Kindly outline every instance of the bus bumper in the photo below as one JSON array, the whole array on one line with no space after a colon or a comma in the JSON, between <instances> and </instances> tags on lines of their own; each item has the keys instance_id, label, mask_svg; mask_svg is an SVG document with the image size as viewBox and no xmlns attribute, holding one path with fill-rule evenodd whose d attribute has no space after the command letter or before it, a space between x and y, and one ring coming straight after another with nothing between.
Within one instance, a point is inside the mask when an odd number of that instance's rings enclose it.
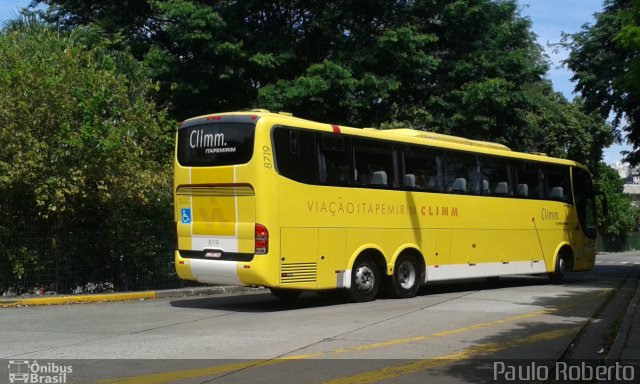
<instances>
[{"instance_id":1,"label":"bus bumper","mask_svg":"<svg viewBox=\"0 0 640 384\"><path fill-rule=\"evenodd\" d=\"M246 284L241 281L238 274L238 268L242 268L242 263L234 261L193 259L180 257L180 251L175 251L175 265L177 273L180 279L212 284L221 284L241 286Z\"/></svg>"},{"instance_id":2,"label":"bus bumper","mask_svg":"<svg viewBox=\"0 0 640 384\"><path fill-rule=\"evenodd\" d=\"M249 262L222 260L214 260L187 258L182 257L179 251L175 251L175 265L176 271L180 279L210 284L219 284L240 286L249 285L254 285L271 287L275 285L275 274L272 270L269 256L258 256Z\"/></svg>"}]
</instances>

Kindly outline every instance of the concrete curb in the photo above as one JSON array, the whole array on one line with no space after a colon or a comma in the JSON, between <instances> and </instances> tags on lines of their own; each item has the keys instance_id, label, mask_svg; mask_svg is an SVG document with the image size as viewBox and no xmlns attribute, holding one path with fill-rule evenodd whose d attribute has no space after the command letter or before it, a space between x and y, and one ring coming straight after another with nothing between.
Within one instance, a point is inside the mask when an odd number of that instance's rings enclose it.
<instances>
[{"instance_id":1,"label":"concrete curb","mask_svg":"<svg viewBox=\"0 0 640 384\"><path fill-rule=\"evenodd\" d=\"M60 305L67 304L90 303L100 302L119 301L140 300L162 298L212 295L235 294L251 292L260 292L266 289L258 287L232 286L212 286L210 287L199 287L150 291L101 294L73 295L56 295L41 297L35 297L8 299L0 299L0 308L27 306Z\"/></svg>"},{"instance_id":2,"label":"concrete curb","mask_svg":"<svg viewBox=\"0 0 640 384\"><path fill-rule=\"evenodd\" d=\"M637 283L635 294L630 301L619 330L616 336L609 352L607 355L606 360L615 361L619 361L628 338L630 329L640 301L640 283Z\"/></svg>"},{"instance_id":3,"label":"concrete curb","mask_svg":"<svg viewBox=\"0 0 640 384\"><path fill-rule=\"evenodd\" d=\"M210 286L208 287L198 287L174 289L162 290L155 291L156 293L156 298L184 297L195 296L215 295L234 294L238 294L254 292L265 292L268 290L262 287L242 286Z\"/></svg>"}]
</instances>

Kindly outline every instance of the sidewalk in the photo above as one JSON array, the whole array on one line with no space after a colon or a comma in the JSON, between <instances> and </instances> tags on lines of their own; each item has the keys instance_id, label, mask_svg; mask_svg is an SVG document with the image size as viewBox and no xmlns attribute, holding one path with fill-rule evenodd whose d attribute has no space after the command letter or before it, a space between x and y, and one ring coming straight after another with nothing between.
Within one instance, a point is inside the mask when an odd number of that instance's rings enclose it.
<instances>
[{"instance_id":1,"label":"sidewalk","mask_svg":"<svg viewBox=\"0 0 640 384\"><path fill-rule=\"evenodd\" d=\"M248 292L258 292L264 290L263 288L240 286L206 286L202 287L185 288L153 291L132 292L99 294L71 295L45 295L38 297L28 297L0 298L0 308L27 306L70 304L99 302L116 301L139 300L174 297L198 296L219 294L236 294Z\"/></svg>"},{"instance_id":2,"label":"sidewalk","mask_svg":"<svg viewBox=\"0 0 640 384\"><path fill-rule=\"evenodd\" d=\"M637 286L634 296L629 303L627 311L620 326L618 333L607 356L607 360L613 361L628 362L637 364L640 359L640 308L639 304L640 300L640 282Z\"/></svg>"}]
</instances>

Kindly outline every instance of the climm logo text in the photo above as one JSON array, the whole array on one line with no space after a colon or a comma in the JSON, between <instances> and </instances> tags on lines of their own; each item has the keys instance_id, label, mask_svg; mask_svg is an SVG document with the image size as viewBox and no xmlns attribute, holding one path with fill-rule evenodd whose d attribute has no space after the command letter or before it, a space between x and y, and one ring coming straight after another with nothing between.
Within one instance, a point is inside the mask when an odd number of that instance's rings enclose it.
<instances>
[{"instance_id":1,"label":"climm logo text","mask_svg":"<svg viewBox=\"0 0 640 384\"><path fill-rule=\"evenodd\" d=\"M208 148L226 146L225 138L223 133L209 134L205 134L203 129L198 130L191 131L189 143L191 148Z\"/></svg>"}]
</instances>

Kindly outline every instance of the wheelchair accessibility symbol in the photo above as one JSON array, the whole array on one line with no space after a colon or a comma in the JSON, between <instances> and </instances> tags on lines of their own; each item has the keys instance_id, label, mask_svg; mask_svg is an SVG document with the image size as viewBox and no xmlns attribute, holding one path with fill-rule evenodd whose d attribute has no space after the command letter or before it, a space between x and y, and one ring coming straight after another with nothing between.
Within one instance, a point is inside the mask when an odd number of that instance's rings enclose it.
<instances>
[{"instance_id":1,"label":"wheelchair accessibility symbol","mask_svg":"<svg viewBox=\"0 0 640 384\"><path fill-rule=\"evenodd\" d=\"M181 220L182 224L191 224L192 219L191 218L191 209L189 208L184 208L182 209L181 210Z\"/></svg>"}]
</instances>

